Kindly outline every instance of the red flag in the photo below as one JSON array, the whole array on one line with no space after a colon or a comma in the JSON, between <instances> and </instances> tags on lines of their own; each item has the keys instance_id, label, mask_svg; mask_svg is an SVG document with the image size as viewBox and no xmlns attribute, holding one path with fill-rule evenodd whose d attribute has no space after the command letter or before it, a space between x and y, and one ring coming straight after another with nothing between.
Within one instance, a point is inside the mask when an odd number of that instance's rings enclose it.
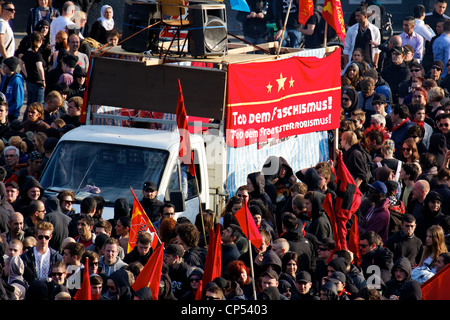
<instances>
[{"instance_id":1,"label":"red flag","mask_svg":"<svg viewBox=\"0 0 450 320\"><path fill-rule=\"evenodd\" d=\"M244 197L244 205L236 212L235 217L240 225L241 229L245 235L258 250L262 244L262 239L261 235L251 214L247 206L247 201Z\"/></svg>"},{"instance_id":2,"label":"red flag","mask_svg":"<svg viewBox=\"0 0 450 320\"><path fill-rule=\"evenodd\" d=\"M86 258L85 261L83 273L83 279L81 287L78 290L74 296L74 300L92 300L91 297L91 290L88 264L89 258Z\"/></svg>"},{"instance_id":3,"label":"red flag","mask_svg":"<svg viewBox=\"0 0 450 320\"><path fill-rule=\"evenodd\" d=\"M359 267L361 262L361 254L359 248L359 235L358 218L356 214L353 215L354 219L352 226L350 230L348 241L348 250L353 253L353 264L354 264Z\"/></svg>"},{"instance_id":4,"label":"red flag","mask_svg":"<svg viewBox=\"0 0 450 320\"><path fill-rule=\"evenodd\" d=\"M346 34L345 24L342 6L340 0L325 0L323 7L322 15L326 22L335 30L337 34L343 42L345 40Z\"/></svg>"},{"instance_id":5,"label":"red flag","mask_svg":"<svg viewBox=\"0 0 450 320\"><path fill-rule=\"evenodd\" d=\"M362 194L344 163L342 153L339 153L338 160L338 167L336 180L337 182L337 188L335 206L335 211L337 219L339 232L341 237L341 243L346 243L347 230L346 225L359 207L360 206Z\"/></svg>"},{"instance_id":6,"label":"red flag","mask_svg":"<svg viewBox=\"0 0 450 320\"><path fill-rule=\"evenodd\" d=\"M199 280L199 285L195 293L195 299L193 300L202 300L203 283L203 281L201 280Z\"/></svg>"},{"instance_id":7,"label":"red flag","mask_svg":"<svg viewBox=\"0 0 450 320\"><path fill-rule=\"evenodd\" d=\"M314 5L312 0L299 0L299 21L302 25L306 25L307 20L314 14Z\"/></svg>"},{"instance_id":8,"label":"red flag","mask_svg":"<svg viewBox=\"0 0 450 320\"><path fill-rule=\"evenodd\" d=\"M164 243L160 244L150 257L146 264L137 277L132 287L135 292L144 287L148 286L152 293L152 300L158 300L159 288L160 284L163 261L163 257Z\"/></svg>"},{"instance_id":9,"label":"red flag","mask_svg":"<svg viewBox=\"0 0 450 320\"><path fill-rule=\"evenodd\" d=\"M450 300L450 289L449 291L450 283L450 264L448 264L438 272L432 277L421 285L422 297L423 300Z\"/></svg>"},{"instance_id":10,"label":"red flag","mask_svg":"<svg viewBox=\"0 0 450 320\"><path fill-rule=\"evenodd\" d=\"M184 164L189 166L189 171L192 176L195 176L195 167L192 150L191 149L190 136L188 122L184 102L180 80L178 78L179 94L177 104L176 112L176 116L177 124L180 136L179 158Z\"/></svg>"},{"instance_id":11,"label":"red flag","mask_svg":"<svg viewBox=\"0 0 450 320\"><path fill-rule=\"evenodd\" d=\"M207 284L217 277L221 276L222 257L221 238L220 225L216 223L215 230L211 229L209 236L210 240L209 241L207 254L205 263L204 272L202 278L203 283Z\"/></svg>"},{"instance_id":12,"label":"red flag","mask_svg":"<svg viewBox=\"0 0 450 320\"><path fill-rule=\"evenodd\" d=\"M144 210L141 204L132 189L130 189L134 197L134 201L132 209L132 213L130 230L128 246L127 253L131 252L136 244L137 238L140 232L148 232L153 236L152 244L152 248L155 249L158 243L157 238L157 232Z\"/></svg>"}]
</instances>

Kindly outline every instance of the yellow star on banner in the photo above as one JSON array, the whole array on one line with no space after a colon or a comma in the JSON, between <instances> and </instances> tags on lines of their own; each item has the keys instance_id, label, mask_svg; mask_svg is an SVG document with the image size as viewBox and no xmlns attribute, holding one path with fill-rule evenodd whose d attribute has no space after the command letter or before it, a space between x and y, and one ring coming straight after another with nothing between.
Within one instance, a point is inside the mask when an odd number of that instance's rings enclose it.
<instances>
[{"instance_id":1,"label":"yellow star on banner","mask_svg":"<svg viewBox=\"0 0 450 320\"><path fill-rule=\"evenodd\" d=\"M290 88L294 86L294 81L295 81L292 77L291 75L291 78L289 82L289 86Z\"/></svg>"},{"instance_id":2,"label":"yellow star on banner","mask_svg":"<svg viewBox=\"0 0 450 320\"><path fill-rule=\"evenodd\" d=\"M276 80L278 84L278 93L282 88L284 91L284 84L287 78L285 76L284 79L282 73L280 73L280 78Z\"/></svg>"},{"instance_id":3,"label":"yellow star on banner","mask_svg":"<svg viewBox=\"0 0 450 320\"><path fill-rule=\"evenodd\" d=\"M326 11L330 13L330 14L334 14L333 13L332 3L330 2L329 1L323 9L323 11Z\"/></svg>"},{"instance_id":4,"label":"yellow star on banner","mask_svg":"<svg viewBox=\"0 0 450 320\"><path fill-rule=\"evenodd\" d=\"M270 82L268 82L270 83L266 86L268 90L267 93L271 93L271 90L273 86L272 86Z\"/></svg>"}]
</instances>

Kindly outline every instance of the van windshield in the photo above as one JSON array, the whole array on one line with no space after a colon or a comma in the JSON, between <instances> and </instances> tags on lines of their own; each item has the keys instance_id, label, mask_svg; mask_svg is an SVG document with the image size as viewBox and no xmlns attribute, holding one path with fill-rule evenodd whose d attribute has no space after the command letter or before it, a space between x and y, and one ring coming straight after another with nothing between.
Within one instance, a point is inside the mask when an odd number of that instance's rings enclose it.
<instances>
[{"instance_id":1,"label":"van windshield","mask_svg":"<svg viewBox=\"0 0 450 320\"><path fill-rule=\"evenodd\" d=\"M63 190L73 190L76 195L76 200L80 201L87 196L100 195L105 199L106 204L113 205L116 199L125 197L132 206L133 200L130 186L139 199L144 181L152 181L159 185L170 152L164 150L122 145L114 145L101 143L83 142L63 141L56 148L42 175L40 183L47 193L56 193Z\"/></svg>"}]
</instances>

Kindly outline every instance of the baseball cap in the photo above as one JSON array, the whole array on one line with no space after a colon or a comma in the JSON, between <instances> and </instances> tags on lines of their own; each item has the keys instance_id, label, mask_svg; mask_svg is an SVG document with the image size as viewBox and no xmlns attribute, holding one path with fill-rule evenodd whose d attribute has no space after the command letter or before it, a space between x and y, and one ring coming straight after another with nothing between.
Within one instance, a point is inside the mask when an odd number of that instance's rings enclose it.
<instances>
[{"instance_id":1,"label":"baseball cap","mask_svg":"<svg viewBox=\"0 0 450 320\"><path fill-rule=\"evenodd\" d=\"M329 281L331 281L336 284L339 282L342 282L344 285L346 282L346 278L345 274L339 271L335 271L329 278Z\"/></svg>"},{"instance_id":2,"label":"baseball cap","mask_svg":"<svg viewBox=\"0 0 450 320\"><path fill-rule=\"evenodd\" d=\"M143 190L146 190L151 189L153 191L157 191L157 187L155 183L151 181L146 181L148 182L145 182L143 186Z\"/></svg>"},{"instance_id":3,"label":"baseball cap","mask_svg":"<svg viewBox=\"0 0 450 320\"><path fill-rule=\"evenodd\" d=\"M312 281L312 279L310 273L306 271L301 271L297 273L296 278L296 282L302 282L311 283Z\"/></svg>"},{"instance_id":4,"label":"baseball cap","mask_svg":"<svg viewBox=\"0 0 450 320\"><path fill-rule=\"evenodd\" d=\"M384 196L385 196L387 192L387 188L385 184L384 183L379 181L375 181L373 184L369 184L369 187L375 190Z\"/></svg>"},{"instance_id":5,"label":"baseball cap","mask_svg":"<svg viewBox=\"0 0 450 320\"><path fill-rule=\"evenodd\" d=\"M383 103L387 103L387 101L385 95L377 93L376 93L373 98L372 104L376 103L377 102Z\"/></svg>"},{"instance_id":6,"label":"baseball cap","mask_svg":"<svg viewBox=\"0 0 450 320\"><path fill-rule=\"evenodd\" d=\"M391 52L395 52L394 51L401 54L404 54L404 50L403 47L399 46L396 46L392 48L391 51Z\"/></svg>"}]
</instances>

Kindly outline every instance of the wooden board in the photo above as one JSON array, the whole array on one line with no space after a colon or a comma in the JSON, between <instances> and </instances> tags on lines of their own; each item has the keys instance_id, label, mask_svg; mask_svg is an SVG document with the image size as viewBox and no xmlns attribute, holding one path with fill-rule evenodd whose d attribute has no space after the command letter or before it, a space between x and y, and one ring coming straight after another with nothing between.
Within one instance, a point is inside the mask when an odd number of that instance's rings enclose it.
<instances>
[{"instance_id":1,"label":"wooden board","mask_svg":"<svg viewBox=\"0 0 450 320\"><path fill-rule=\"evenodd\" d=\"M93 59L92 72L89 84L88 103L102 105L153 111L156 112L175 113L178 99L178 79L180 79L184 97L186 110L188 115L218 119L222 119L225 102L226 72L221 70L210 68L186 67L163 64L147 66L145 62L139 62L99 57Z\"/></svg>"}]
</instances>

